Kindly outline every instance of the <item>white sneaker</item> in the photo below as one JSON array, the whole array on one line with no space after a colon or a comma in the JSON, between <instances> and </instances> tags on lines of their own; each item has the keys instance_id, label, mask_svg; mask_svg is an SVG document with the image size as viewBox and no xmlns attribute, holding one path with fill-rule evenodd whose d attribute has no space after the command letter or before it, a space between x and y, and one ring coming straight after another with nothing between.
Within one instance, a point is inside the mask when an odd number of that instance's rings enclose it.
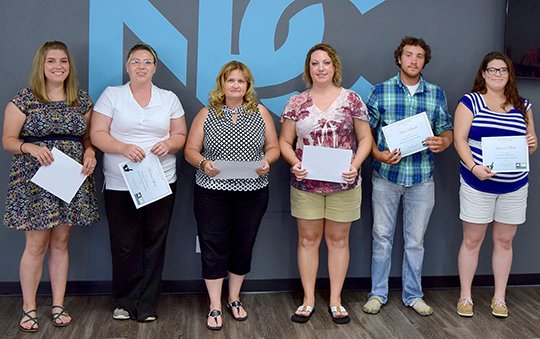
<instances>
[{"instance_id":1,"label":"white sneaker","mask_svg":"<svg viewBox=\"0 0 540 339\"><path fill-rule=\"evenodd\" d=\"M113 319L118 320L128 320L130 319L130 315L129 312L122 308L118 307L113 311Z\"/></svg>"}]
</instances>

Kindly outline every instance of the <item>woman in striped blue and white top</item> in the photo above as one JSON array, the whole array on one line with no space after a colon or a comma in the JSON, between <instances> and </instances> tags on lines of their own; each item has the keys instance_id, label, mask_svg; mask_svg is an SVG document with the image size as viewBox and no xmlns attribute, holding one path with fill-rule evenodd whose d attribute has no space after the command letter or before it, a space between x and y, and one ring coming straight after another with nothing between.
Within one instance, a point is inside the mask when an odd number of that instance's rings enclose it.
<instances>
[{"instance_id":1,"label":"woman in striped blue and white top","mask_svg":"<svg viewBox=\"0 0 540 339\"><path fill-rule=\"evenodd\" d=\"M459 315L469 317L473 315L473 304L471 294L471 287L478 262L479 252L489 224L493 222L493 255L492 262L495 281L495 290L491 303L492 315L499 317L507 317L508 311L505 301L505 292L512 261L512 243L518 224L525 222L528 184L528 172L520 171L504 173L495 173L490 166L483 166L482 137L525 136L530 155L537 149L537 141L530 101L520 97L517 90L514 68L510 59L504 53L492 52L485 56L476 76L472 92L462 97L455 112L454 129L454 145L461 159L460 216L463 226L463 239L458 258L458 265L461 288L457 309Z\"/></svg>"}]
</instances>

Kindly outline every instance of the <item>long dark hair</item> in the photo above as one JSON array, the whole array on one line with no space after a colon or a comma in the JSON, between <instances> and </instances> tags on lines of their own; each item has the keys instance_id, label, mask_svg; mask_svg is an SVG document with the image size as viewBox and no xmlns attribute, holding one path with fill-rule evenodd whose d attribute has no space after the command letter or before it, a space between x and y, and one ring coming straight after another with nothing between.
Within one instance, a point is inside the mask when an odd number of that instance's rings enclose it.
<instances>
[{"instance_id":1,"label":"long dark hair","mask_svg":"<svg viewBox=\"0 0 540 339\"><path fill-rule=\"evenodd\" d=\"M508 80L505 86L504 93L506 101L504 102L504 106L512 105L516 109L521 112L527 125L528 121L525 104L518 92L513 64L509 57L500 52L494 51L487 54L484 58L477 72L476 78L473 85L472 92L477 92L483 94L487 92L486 83L482 73L486 70L488 63L494 60L499 60L504 61L508 70Z\"/></svg>"}]
</instances>

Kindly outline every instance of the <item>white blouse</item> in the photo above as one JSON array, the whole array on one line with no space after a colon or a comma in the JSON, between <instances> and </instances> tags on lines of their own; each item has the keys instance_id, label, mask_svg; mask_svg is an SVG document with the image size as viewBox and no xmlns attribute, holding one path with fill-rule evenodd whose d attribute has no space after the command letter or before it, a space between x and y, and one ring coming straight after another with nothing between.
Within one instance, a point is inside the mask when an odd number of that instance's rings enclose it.
<instances>
[{"instance_id":1,"label":"white blouse","mask_svg":"<svg viewBox=\"0 0 540 339\"><path fill-rule=\"evenodd\" d=\"M128 83L120 86L107 87L101 95L95 105L94 110L99 113L111 118L110 135L116 139L122 142L139 146L148 154L153 145L169 138L170 120L181 118L184 114L184 110L178 98L173 92L161 89L152 84L152 90L150 102L146 107L142 108L133 96ZM128 189L117 164L130 160L121 154L104 153L103 166L106 189L123 191ZM176 182L176 154L168 154L159 158L169 183Z\"/></svg>"}]
</instances>

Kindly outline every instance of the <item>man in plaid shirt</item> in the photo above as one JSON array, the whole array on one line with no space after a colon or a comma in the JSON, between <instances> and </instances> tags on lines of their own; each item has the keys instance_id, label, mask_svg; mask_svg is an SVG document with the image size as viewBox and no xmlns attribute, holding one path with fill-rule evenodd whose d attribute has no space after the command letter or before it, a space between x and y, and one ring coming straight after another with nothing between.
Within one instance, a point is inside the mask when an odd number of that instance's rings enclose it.
<instances>
[{"instance_id":1,"label":"man in plaid shirt","mask_svg":"<svg viewBox=\"0 0 540 339\"><path fill-rule=\"evenodd\" d=\"M388 299L388 279L390 271L392 247L399 205L401 198L403 202L403 227L404 249L402 268L402 281L403 287L402 300L405 306L411 307L419 314L425 316L432 314L433 309L424 302L421 281L424 252L423 242L425 233L434 204L433 153L440 153L450 146L453 141L451 117L448 112L445 94L441 88L428 82L422 77L421 72L431 59L431 50L424 40L413 37L405 37L394 53L396 65L400 68L398 75L376 85L369 94L366 104L370 114L370 125L375 139L372 147L373 165L373 186L372 201L374 222L372 232L373 237L371 278L372 286L368 301L363 307L363 311L370 314L377 314ZM399 148L389 149L382 131L382 127L423 112L426 113L435 136L425 138L428 149L403 157Z\"/></svg>"}]
</instances>

